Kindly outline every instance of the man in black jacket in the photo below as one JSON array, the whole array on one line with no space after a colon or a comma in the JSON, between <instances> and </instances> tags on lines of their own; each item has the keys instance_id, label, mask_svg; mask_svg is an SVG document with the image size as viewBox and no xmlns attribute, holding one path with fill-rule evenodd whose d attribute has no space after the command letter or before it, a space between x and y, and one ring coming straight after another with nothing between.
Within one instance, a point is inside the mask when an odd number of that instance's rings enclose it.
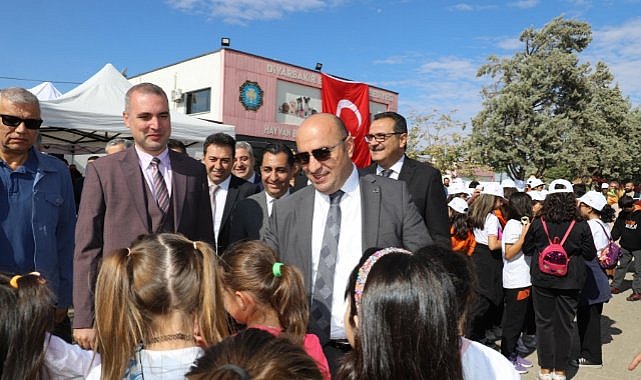
<instances>
[{"instance_id":1,"label":"man in black jacket","mask_svg":"<svg viewBox=\"0 0 641 380\"><path fill-rule=\"evenodd\" d=\"M369 146L373 164L361 170L361 174L376 174L407 182L408 190L426 225L432 238L437 243L448 247L450 243L449 226L445 190L441 180L441 174L439 170L428 164L411 159L405 155L407 140L407 124L405 118L396 112L382 112L374 116L374 120L371 124L369 133L365 138Z\"/></svg>"}]
</instances>

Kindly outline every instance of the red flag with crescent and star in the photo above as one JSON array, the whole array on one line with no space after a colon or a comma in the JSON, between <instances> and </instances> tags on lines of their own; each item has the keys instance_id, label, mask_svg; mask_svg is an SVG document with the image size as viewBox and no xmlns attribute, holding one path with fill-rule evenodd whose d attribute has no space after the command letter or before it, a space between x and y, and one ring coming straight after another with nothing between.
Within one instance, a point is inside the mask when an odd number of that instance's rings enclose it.
<instances>
[{"instance_id":1,"label":"red flag with crescent and star","mask_svg":"<svg viewBox=\"0 0 641 380\"><path fill-rule=\"evenodd\" d=\"M364 137L369 131L370 118L369 105L369 86L364 83L342 80L323 73L321 73L322 77L322 111L336 115L343 121L346 127L354 139L354 152L352 156L352 161L360 168L368 166L371 161L368 144L365 142Z\"/></svg>"}]
</instances>

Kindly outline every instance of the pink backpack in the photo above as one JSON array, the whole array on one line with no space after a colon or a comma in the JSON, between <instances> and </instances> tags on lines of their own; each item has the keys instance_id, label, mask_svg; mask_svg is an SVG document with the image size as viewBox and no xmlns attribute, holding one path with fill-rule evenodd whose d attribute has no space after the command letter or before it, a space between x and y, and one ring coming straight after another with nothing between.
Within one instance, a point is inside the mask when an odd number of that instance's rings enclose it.
<instances>
[{"instance_id":1,"label":"pink backpack","mask_svg":"<svg viewBox=\"0 0 641 380\"><path fill-rule=\"evenodd\" d=\"M558 237L554 237L554 240L550 239L547 227L543 217L540 218L546 235L548 239L549 243L541 252L539 255L539 268L542 273L544 273L560 277L564 276L567 274L569 258L563 246L567 238L575 223L573 219L560 242Z\"/></svg>"}]
</instances>

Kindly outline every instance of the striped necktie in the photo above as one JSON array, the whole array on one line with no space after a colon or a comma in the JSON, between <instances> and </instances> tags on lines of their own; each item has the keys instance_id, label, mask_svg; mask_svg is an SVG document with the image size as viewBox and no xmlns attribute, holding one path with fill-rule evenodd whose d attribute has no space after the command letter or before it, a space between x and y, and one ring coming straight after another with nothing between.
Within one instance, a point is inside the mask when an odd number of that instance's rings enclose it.
<instances>
[{"instance_id":1,"label":"striped necktie","mask_svg":"<svg viewBox=\"0 0 641 380\"><path fill-rule=\"evenodd\" d=\"M170 202L169 201L169 195L167 187L162 174L159 169L160 159L154 156L150 164L152 172L152 175L155 199L160 209L166 214L168 211Z\"/></svg>"}]
</instances>

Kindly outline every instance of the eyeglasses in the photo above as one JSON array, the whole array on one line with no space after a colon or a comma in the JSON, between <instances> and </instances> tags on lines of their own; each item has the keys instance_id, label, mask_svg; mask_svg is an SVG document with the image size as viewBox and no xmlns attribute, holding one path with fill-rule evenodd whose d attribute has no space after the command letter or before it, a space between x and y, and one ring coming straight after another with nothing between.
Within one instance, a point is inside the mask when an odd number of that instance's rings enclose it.
<instances>
[{"instance_id":1,"label":"eyeglasses","mask_svg":"<svg viewBox=\"0 0 641 380\"><path fill-rule=\"evenodd\" d=\"M331 156L332 150L336 148L346 140L348 136L346 136L335 145L330 147L322 147L311 151L311 154L317 161L322 162L328 160ZM299 164L304 165L308 165L310 158L310 152L301 152L293 156L295 160Z\"/></svg>"},{"instance_id":2,"label":"eyeglasses","mask_svg":"<svg viewBox=\"0 0 641 380\"><path fill-rule=\"evenodd\" d=\"M379 142L383 142L393 135L400 135L404 133L402 132L393 132L389 133L384 133L368 134L364 136L365 142L370 143L374 141Z\"/></svg>"},{"instance_id":3,"label":"eyeglasses","mask_svg":"<svg viewBox=\"0 0 641 380\"><path fill-rule=\"evenodd\" d=\"M24 119L16 116L0 114L3 125L14 128L18 127L22 123L24 122L26 128L33 130L39 129L43 121L44 120L38 119Z\"/></svg>"}]
</instances>

